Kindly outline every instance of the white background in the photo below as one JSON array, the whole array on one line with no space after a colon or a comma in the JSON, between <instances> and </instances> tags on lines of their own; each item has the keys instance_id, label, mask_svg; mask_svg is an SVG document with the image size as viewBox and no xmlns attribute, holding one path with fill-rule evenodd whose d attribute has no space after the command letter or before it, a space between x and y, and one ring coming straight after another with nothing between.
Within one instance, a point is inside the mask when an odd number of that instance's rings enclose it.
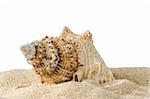
<instances>
[{"instance_id":1,"label":"white background","mask_svg":"<svg viewBox=\"0 0 150 99\"><path fill-rule=\"evenodd\" d=\"M103 1L97 0L81 0L83 1L77 0L73 1L69 0L60 0L48 1L40 0L27 0L23 1L19 0L4 0L0 2L0 71L3 71L13 69L28 68L32 68L32 66L27 64L25 59L20 50L19 47L24 44L46 36L47 35L55 36L59 34L64 26L68 26L74 32L80 34L89 29L93 35L95 45L97 49L100 53L109 67L138 67L136 66L145 67L150 67L150 4L148 1L140 0L123 0L125 1L117 0L107 0Z\"/></svg>"}]
</instances>

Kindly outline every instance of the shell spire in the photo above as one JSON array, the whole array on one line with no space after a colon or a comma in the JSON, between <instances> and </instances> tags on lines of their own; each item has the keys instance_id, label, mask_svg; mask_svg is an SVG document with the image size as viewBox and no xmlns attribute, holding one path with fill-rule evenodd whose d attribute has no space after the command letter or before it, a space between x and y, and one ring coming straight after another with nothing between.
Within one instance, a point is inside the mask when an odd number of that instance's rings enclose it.
<instances>
[{"instance_id":1,"label":"shell spire","mask_svg":"<svg viewBox=\"0 0 150 99\"><path fill-rule=\"evenodd\" d=\"M78 65L78 55L76 50L74 46L65 40L66 39L55 37L57 38L50 38L47 36L41 40L38 41L38 45L34 45L34 43L28 44L23 46L25 47L21 48L22 49L27 47L29 48L26 50L22 50L22 52L25 53L27 59L29 64L33 65L35 71L40 77L42 83L57 83L70 80L72 79L73 73L75 73L77 71ZM32 49L34 50L34 57L28 57L33 55L31 54L33 53L29 53L28 49L31 50ZM31 48L30 47L31 45L33 47Z\"/></svg>"}]
</instances>

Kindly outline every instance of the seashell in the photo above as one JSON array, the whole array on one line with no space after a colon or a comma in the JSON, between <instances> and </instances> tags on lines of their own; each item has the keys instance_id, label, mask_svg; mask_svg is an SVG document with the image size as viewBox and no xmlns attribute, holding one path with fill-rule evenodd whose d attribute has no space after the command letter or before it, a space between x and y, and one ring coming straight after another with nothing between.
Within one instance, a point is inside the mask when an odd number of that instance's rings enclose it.
<instances>
[{"instance_id":1,"label":"seashell","mask_svg":"<svg viewBox=\"0 0 150 99\"><path fill-rule=\"evenodd\" d=\"M20 48L23 53L27 59L27 62L32 65L33 65L33 68L37 74L38 75L40 76L40 79L42 83L58 83L68 81L74 79L76 75L80 82L81 81L87 78L87 79L91 79L91 77L87 76L85 76L85 71L89 69L91 70L94 69L96 64L99 64L100 71L98 70L95 72L100 73L98 72L103 71L102 73L105 75L101 76L100 76L96 79L100 79L107 78L103 80L109 80L113 78L113 76L110 70L106 66L103 60L97 51L93 44L92 35L89 31L87 31L81 35L78 35L72 32L68 27L64 27L63 31L62 32L59 36L50 38L47 36L41 40L37 40L31 43L24 45ZM106 75L106 74L110 76L106 76Z\"/></svg>"}]
</instances>

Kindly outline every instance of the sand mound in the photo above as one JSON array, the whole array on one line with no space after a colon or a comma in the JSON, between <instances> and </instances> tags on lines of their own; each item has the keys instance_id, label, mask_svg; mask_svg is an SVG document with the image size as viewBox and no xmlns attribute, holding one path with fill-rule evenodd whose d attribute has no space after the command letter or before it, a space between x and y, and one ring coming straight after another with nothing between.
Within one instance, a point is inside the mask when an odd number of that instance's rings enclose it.
<instances>
[{"instance_id":1,"label":"sand mound","mask_svg":"<svg viewBox=\"0 0 150 99\"><path fill-rule=\"evenodd\" d=\"M14 70L3 72L0 73L0 99L149 99L150 97L150 86L148 86L150 73L150 69L148 68L115 68L117 69L112 69L114 75L116 79L115 81L103 84L99 84L94 81L90 80L86 80L81 82L77 82L71 81L59 84L40 84L37 77L32 70Z\"/></svg>"}]
</instances>

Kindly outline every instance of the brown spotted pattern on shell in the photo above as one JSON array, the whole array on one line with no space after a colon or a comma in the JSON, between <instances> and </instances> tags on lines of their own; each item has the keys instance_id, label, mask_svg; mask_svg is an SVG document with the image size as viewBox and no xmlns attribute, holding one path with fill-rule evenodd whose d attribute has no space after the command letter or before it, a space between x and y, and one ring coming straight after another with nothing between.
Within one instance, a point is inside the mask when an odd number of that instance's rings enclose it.
<instances>
[{"instance_id":1,"label":"brown spotted pattern on shell","mask_svg":"<svg viewBox=\"0 0 150 99\"><path fill-rule=\"evenodd\" d=\"M30 48L31 44L33 47L34 45L36 50L35 57L31 58L31 59L27 57L28 63L33 65L34 69L39 76L40 76L42 84L43 83L57 83L67 81L72 79L73 75L77 70L78 66L78 55L76 49L72 45L71 43L66 41L62 38L50 38L46 37L39 41L36 41L36 45L35 46L33 41L33 43L22 46L21 49L23 50L29 46Z\"/></svg>"}]
</instances>

